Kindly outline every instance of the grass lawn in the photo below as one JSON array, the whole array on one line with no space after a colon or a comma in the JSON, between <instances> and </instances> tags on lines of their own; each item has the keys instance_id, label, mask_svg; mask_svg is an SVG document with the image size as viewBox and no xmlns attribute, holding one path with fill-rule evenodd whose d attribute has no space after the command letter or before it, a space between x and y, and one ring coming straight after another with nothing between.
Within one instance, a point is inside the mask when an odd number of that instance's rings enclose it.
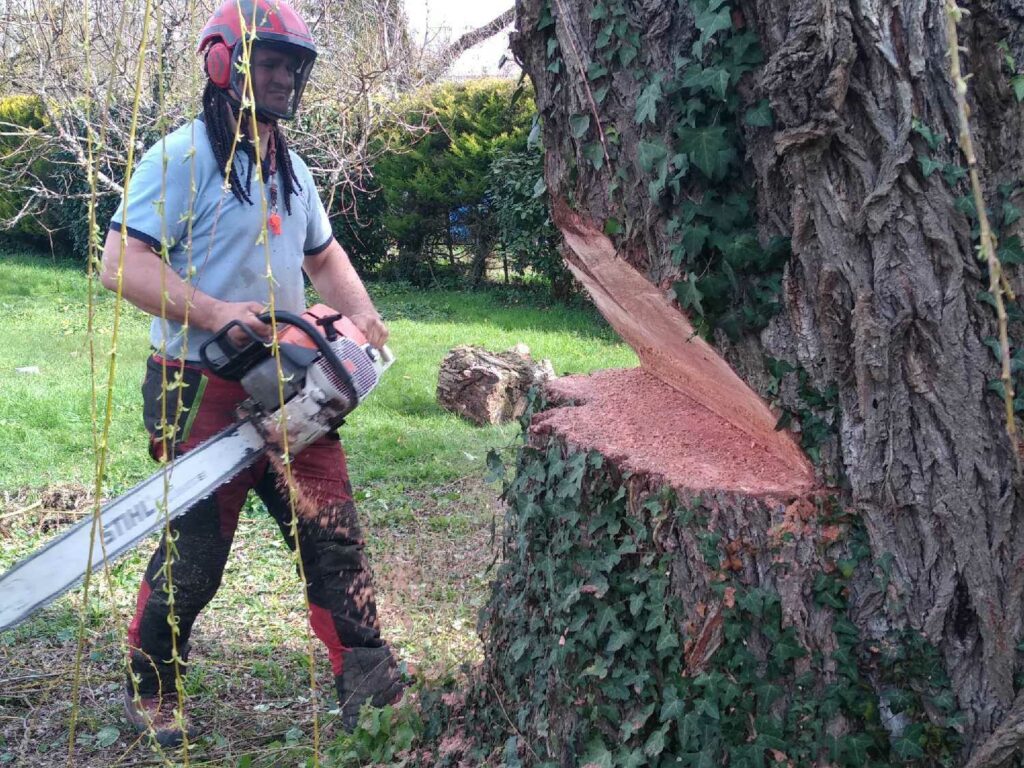
<instances>
[{"instance_id":1,"label":"grass lawn","mask_svg":"<svg viewBox=\"0 0 1024 768\"><path fill-rule=\"evenodd\" d=\"M390 326L396 362L377 391L351 416L342 431L375 573L384 634L403 658L416 663L427 679L444 678L463 664L480 660L475 618L488 590L488 566L494 561L490 530L498 509L495 489L482 483L486 451L511 444L519 426L477 428L438 408L433 394L443 354L458 344L478 344L497 351L523 341L537 358L550 358L558 374L636 365L636 359L591 309L549 305L541 294L503 289L475 293L433 292L371 284L370 291ZM0 255L0 309L4 317L0 340L0 570L8 568L89 509L97 442L90 370L95 370L97 411L101 421L108 396L107 377L115 303L110 293L95 296L95 334L88 336L89 287L80 267L10 253ZM205 730L188 755L191 765L297 765L310 750L314 706L309 683L310 642L291 555L257 502L250 502L243 516L222 588L193 631L193 663L186 679L190 710ZM151 543L144 543L103 575L87 607L78 588L18 627L0 634L0 765L66 765L79 616L86 622L74 766L178 764L181 754L156 755L129 730L120 709L124 632ZM139 387L148 345L148 319L134 308L123 305L111 402L110 457L104 496L114 496L156 469L146 456ZM313 646L318 684L325 690L318 711L330 708L331 679L325 653ZM328 714L318 721L325 742L339 736L336 721Z\"/></svg>"}]
</instances>

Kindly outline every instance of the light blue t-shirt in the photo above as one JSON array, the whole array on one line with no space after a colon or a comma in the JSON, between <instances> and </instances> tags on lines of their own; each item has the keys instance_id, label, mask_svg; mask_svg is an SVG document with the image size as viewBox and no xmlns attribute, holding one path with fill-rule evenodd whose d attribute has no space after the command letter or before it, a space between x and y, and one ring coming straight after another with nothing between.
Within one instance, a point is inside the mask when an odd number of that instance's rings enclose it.
<instances>
[{"instance_id":1,"label":"light blue t-shirt","mask_svg":"<svg viewBox=\"0 0 1024 768\"><path fill-rule=\"evenodd\" d=\"M216 298L228 301L256 301L267 305L270 295L266 246L259 240L265 219L254 168L248 195L254 204L239 201L225 184L201 120L194 120L171 133L147 151L135 169L124 198L112 218L111 229L127 232L157 249L166 241L171 267L190 285ZM289 150L299 188L292 196L290 216L284 206L283 180L278 170L278 212L281 218L281 235L267 230L276 309L299 312L305 309L302 265L304 256L319 253L330 244L334 236L306 163ZM192 327L188 328L187 349L183 352L184 335L180 323L153 318L150 342L167 357L199 360L199 346L214 334ZM245 152L236 152L234 162L239 177L244 185L251 162ZM266 180L264 194L269 206L270 186Z\"/></svg>"}]
</instances>

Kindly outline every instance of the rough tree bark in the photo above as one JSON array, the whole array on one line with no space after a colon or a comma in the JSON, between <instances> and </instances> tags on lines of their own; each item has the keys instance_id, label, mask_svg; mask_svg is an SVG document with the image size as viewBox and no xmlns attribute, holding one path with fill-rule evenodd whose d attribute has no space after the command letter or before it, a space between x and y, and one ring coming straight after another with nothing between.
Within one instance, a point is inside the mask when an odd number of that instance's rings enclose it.
<instances>
[{"instance_id":1,"label":"rough tree bark","mask_svg":"<svg viewBox=\"0 0 1024 768\"><path fill-rule=\"evenodd\" d=\"M1021 667L1024 572L1021 479L1003 421L1001 402L987 387L999 374L985 340L996 335L994 312L977 296L988 288L984 268L976 258L971 222L956 201L967 189L923 169L919 156L962 166L954 140L929 147L919 127L953 138L959 131L948 65L944 6L938 2L821 3L816 0L744 0L733 8L733 27L755 29L765 63L738 85L748 105L766 97L775 116L772 128L743 127L750 179L756 190L758 234L791 238L792 253L784 272L782 309L760 334L718 346L746 382L764 394L763 354L800 364L817 390L836 387L838 398L835 449L820 474L844 478L841 501L863 519L875 558L892 558L892 583L887 595L867 586L854 592L850 615L865 633L898 626L923 633L940 651L963 714L966 747L978 764L998 765L1018 748L1022 704L1014 677ZM588 0L519 0L514 47L533 83L544 124L547 186L553 196L599 227L613 215L637 224L617 242L620 256L662 289L680 277L662 209L651 200L636 148L640 138L671 130L662 120L643 134L634 116L641 84L620 74L598 109L587 79L598 27ZM1024 61L1024 30L1019 3L986 0L970 3L959 33L967 55L975 141L990 207L998 187L1024 178L1024 111L1011 91L1006 53ZM643 66L663 71L699 37L687 5L638 0L627 5L643 35ZM595 171L569 118L576 115L598 116L604 133L617 132L621 183L614 203L610 196L608 162ZM538 21L550 12L566 72L550 68L549 34ZM984 742L1005 720L1006 726L986 747Z\"/></svg>"}]
</instances>

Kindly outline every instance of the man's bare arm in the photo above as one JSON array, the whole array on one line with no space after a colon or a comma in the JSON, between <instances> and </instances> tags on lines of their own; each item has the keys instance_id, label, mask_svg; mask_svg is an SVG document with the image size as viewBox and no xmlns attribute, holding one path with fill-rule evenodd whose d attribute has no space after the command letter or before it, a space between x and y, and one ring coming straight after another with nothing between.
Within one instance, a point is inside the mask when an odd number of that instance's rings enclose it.
<instances>
[{"instance_id":1,"label":"man's bare arm","mask_svg":"<svg viewBox=\"0 0 1024 768\"><path fill-rule=\"evenodd\" d=\"M152 315L181 323L185 321L186 307L190 301L192 306L188 313L190 325L202 330L217 331L232 320L238 320L260 335L268 336L271 328L256 317L264 308L257 302L227 302L216 299L189 285L155 253L148 244L134 237L127 236L122 260L122 234L111 229L107 235L102 260L101 283L110 290L117 291L119 267L122 274L122 296L135 306ZM161 296L165 290L167 299L162 303Z\"/></svg>"},{"instance_id":2,"label":"man's bare arm","mask_svg":"<svg viewBox=\"0 0 1024 768\"><path fill-rule=\"evenodd\" d=\"M361 279L352 265L347 254L337 241L333 241L322 252L305 258L304 268L311 281L325 303L348 317L364 334L369 342L379 348L386 343L389 333L367 292Z\"/></svg>"}]
</instances>

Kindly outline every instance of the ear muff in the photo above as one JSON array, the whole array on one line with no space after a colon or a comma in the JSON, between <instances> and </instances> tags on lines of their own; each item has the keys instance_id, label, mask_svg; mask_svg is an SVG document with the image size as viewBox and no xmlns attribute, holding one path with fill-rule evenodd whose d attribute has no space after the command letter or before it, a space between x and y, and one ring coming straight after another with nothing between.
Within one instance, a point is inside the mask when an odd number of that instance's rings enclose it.
<instances>
[{"instance_id":1,"label":"ear muff","mask_svg":"<svg viewBox=\"0 0 1024 768\"><path fill-rule=\"evenodd\" d=\"M227 89L231 81L232 59L232 50L222 42L218 41L212 44L206 53L205 64L206 71L210 81L216 86L222 89Z\"/></svg>"}]
</instances>

